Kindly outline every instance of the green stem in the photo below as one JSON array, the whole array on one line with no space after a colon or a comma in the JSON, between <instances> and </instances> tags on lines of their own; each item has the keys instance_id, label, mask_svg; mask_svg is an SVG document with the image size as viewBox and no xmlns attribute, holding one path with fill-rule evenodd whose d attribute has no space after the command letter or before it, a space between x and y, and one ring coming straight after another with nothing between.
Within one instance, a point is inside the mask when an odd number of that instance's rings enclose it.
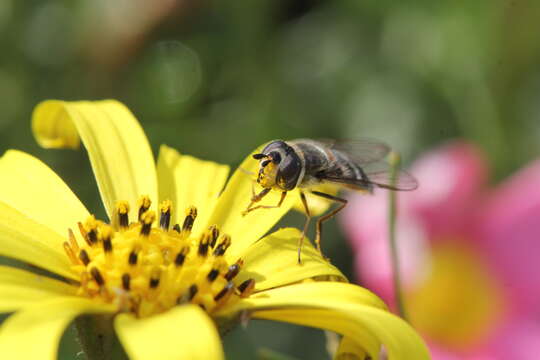
<instances>
[{"instance_id":1,"label":"green stem","mask_svg":"<svg viewBox=\"0 0 540 360\"><path fill-rule=\"evenodd\" d=\"M397 309L398 313L403 319L407 320L407 316L404 302L402 294L401 279L399 259L396 236L397 200L397 196L396 191L389 191L389 211L388 215L389 219L389 236L390 252L393 275L393 285ZM397 180L399 165L400 167L400 155L396 152L392 152L389 159L391 167L391 183L395 186Z\"/></svg>"}]
</instances>

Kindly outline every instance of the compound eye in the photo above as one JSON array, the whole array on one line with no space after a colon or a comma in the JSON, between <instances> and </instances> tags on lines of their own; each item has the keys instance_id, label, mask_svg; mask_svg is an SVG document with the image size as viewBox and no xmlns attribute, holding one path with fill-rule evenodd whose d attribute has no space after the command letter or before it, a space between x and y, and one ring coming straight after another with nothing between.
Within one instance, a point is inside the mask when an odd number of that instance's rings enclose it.
<instances>
[{"instance_id":1,"label":"compound eye","mask_svg":"<svg viewBox=\"0 0 540 360\"><path fill-rule=\"evenodd\" d=\"M269 154L271 156L273 164L279 164L281 161L281 155L277 152L274 151Z\"/></svg>"},{"instance_id":2,"label":"compound eye","mask_svg":"<svg viewBox=\"0 0 540 360\"><path fill-rule=\"evenodd\" d=\"M292 153L293 154L289 154L283 158L279 166L278 178L283 185L285 190L290 190L294 188L299 177L301 170L301 164L299 159L296 154Z\"/></svg>"}]
</instances>

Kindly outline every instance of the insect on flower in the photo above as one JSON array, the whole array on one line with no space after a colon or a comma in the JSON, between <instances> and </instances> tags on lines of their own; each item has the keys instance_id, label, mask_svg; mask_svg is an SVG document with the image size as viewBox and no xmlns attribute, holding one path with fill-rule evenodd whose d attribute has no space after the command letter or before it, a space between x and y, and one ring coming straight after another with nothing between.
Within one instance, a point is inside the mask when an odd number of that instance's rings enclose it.
<instances>
[{"instance_id":1,"label":"insect on flower","mask_svg":"<svg viewBox=\"0 0 540 360\"><path fill-rule=\"evenodd\" d=\"M310 209L305 194L306 192L341 204L338 207L318 219L316 225L316 237L315 242L318 250L322 253L320 244L323 223L333 217L346 206L347 200L334 195L314 190L314 186L322 184L330 184L343 188L369 193L376 187L392 190L410 191L417 188L418 184L415 178L402 170L391 170L389 163L382 161L390 152L390 147L376 140L362 139L351 141L298 139L289 141L275 140L267 144L260 153L254 154L253 158L260 161L256 182L263 188L258 194L253 190L251 201L243 215L257 209L280 207L289 191L298 188L303 206L307 217L303 232L298 244L298 263L301 264L301 247L311 219ZM281 192L281 196L277 205L254 205L263 199L273 189Z\"/></svg>"}]
</instances>

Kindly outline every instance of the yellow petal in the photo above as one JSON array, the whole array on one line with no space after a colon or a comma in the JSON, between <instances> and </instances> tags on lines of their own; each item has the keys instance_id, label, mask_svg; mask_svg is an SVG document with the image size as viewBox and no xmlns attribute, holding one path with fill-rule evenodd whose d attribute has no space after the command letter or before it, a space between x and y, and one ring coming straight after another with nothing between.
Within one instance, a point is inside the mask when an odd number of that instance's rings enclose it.
<instances>
[{"instance_id":1,"label":"yellow petal","mask_svg":"<svg viewBox=\"0 0 540 360\"><path fill-rule=\"evenodd\" d=\"M312 216L318 216L324 213L335 202L313 194L306 190L306 200L309 209ZM337 195L339 190L337 186L330 184L322 184L311 187L309 190L317 191L331 195ZM305 208L301 200L299 198L294 206L294 209L303 213L305 213Z\"/></svg>"},{"instance_id":2,"label":"yellow petal","mask_svg":"<svg viewBox=\"0 0 540 360\"><path fill-rule=\"evenodd\" d=\"M205 312L195 305L185 305L176 307L164 313L143 319L138 319L128 314L121 314L115 318L115 328L119 338L130 358L134 360L161 359L167 360L178 359L208 360L224 358L219 336L214 324Z\"/></svg>"},{"instance_id":3,"label":"yellow petal","mask_svg":"<svg viewBox=\"0 0 540 360\"><path fill-rule=\"evenodd\" d=\"M384 344L388 351L389 359L429 359L429 353L423 341L415 331L403 320L387 311L384 305L375 295L360 287L350 284L330 282L315 282L313 283L302 283L264 291L242 300L227 311L232 312L244 310L250 311L252 317L283 321L330 330L341 334L349 338L362 348L374 359L378 359L380 343Z\"/></svg>"},{"instance_id":4,"label":"yellow petal","mask_svg":"<svg viewBox=\"0 0 540 360\"><path fill-rule=\"evenodd\" d=\"M283 215L289 211L298 197L297 193L293 192L288 195L281 207L273 209L259 209L251 212L245 216L242 216L242 212L246 209L250 202L252 194L252 187L254 183L253 175L248 174L258 172L258 163L249 155L235 172L229 181L220 197L208 222L209 225L215 224L219 226L222 233L229 234L232 238L232 244L228 251L230 257L236 257L245 249L250 245L259 239L275 225ZM278 191L272 191L259 203L265 205L276 205L279 201L281 193ZM257 185L254 190L259 191L262 189Z\"/></svg>"},{"instance_id":5,"label":"yellow petal","mask_svg":"<svg viewBox=\"0 0 540 360\"><path fill-rule=\"evenodd\" d=\"M19 359L23 360L46 359L56 359L59 341L65 329L76 316L86 313L101 313L115 311L112 306L102 304L78 297L59 297L54 299L40 302L9 317L3 324L0 330L0 359Z\"/></svg>"},{"instance_id":6,"label":"yellow petal","mask_svg":"<svg viewBox=\"0 0 540 360\"><path fill-rule=\"evenodd\" d=\"M229 171L229 167L209 161L203 161L191 156L181 155L174 149L162 144L160 150L157 167L159 195L160 201L168 199L173 202L173 219L171 223L182 223L184 216L185 209L192 205L198 208L198 217L192 233L197 234L206 223L211 211L214 207L219 195L225 184Z\"/></svg>"},{"instance_id":7,"label":"yellow petal","mask_svg":"<svg viewBox=\"0 0 540 360\"><path fill-rule=\"evenodd\" d=\"M74 279L80 278L70 269L71 264L63 249L63 243L66 239L47 227L37 223L16 210L5 204L0 201L0 255L20 260L48 270L59 275Z\"/></svg>"},{"instance_id":8,"label":"yellow petal","mask_svg":"<svg viewBox=\"0 0 540 360\"><path fill-rule=\"evenodd\" d=\"M309 239L305 238L302 250L302 265L298 265L297 258L298 240L302 233L296 228L286 228L276 231L253 244L239 257L245 261L242 270L236 279L240 282L252 278L256 280L256 290L262 290L284 285L316 277L333 276L346 282L345 276L336 268L321 257L319 253L311 244ZM231 263L237 259L228 259Z\"/></svg>"},{"instance_id":9,"label":"yellow petal","mask_svg":"<svg viewBox=\"0 0 540 360\"><path fill-rule=\"evenodd\" d=\"M64 237L69 227L74 228L78 221L83 221L88 217L89 213L73 192L69 188L49 167L36 158L26 153L14 150L8 150L0 160L0 200L21 212L31 219L52 229Z\"/></svg>"},{"instance_id":10,"label":"yellow petal","mask_svg":"<svg viewBox=\"0 0 540 360\"><path fill-rule=\"evenodd\" d=\"M343 337L340 342L337 350L334 357L335 360L362 360L366 359L367 354L366 354L364 349L359 346L356 342L348 337Z\"/></svg>"},{"instance_id":11,"label":"yellow petal","mask_svg":"<svg viewBox=\"0 0 540 360\"><path fill-rule=\"evenodd\" d=\"M44 300L50 298L65 295L74 295L76 292L76 287L63 282L16 268L5 266L0 266L0 312L12 312Z\"/></svg>"},{"instance_id":12,"label":"yellow petal","mask_svg":"<svg viewBox=\"0 0 540 360\"><path fill-rule=\"evenodd\" d=\"M34 111L32 121L32 129L37 140L40 145L47 148L77 147L79 143L79 135L87 149L92 167L104 205L110 217L118 200L126 200L134 204L141 195L148 195L152 200L157 201L157 183L154 162L152 152L144 132L131 112L121 103L111 100L91 102L68 102L51 100L40 103ZM136 210L133 204L130 218L135 219Z\"/></svg>"}]
</instances>

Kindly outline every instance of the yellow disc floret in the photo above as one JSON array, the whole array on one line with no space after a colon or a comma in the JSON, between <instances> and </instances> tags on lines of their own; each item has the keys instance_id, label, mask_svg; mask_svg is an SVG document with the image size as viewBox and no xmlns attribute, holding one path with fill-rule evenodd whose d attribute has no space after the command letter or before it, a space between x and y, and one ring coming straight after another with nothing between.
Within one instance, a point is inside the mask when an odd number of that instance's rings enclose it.
<instances>
[{"instance_id":1,"label":"yellow disc floret","mask_svg":"<svg viewBox=\"0 0 540 360\"><path fill-rule=\"evenodd\" d=\"M241 269L242 263L240 259L235 264L228 264L223 255L231 243L230 236L220 233L217 226L211 226L198 237L194 238L191 233L197 214L197 209L193 207L188 208L182 226L178 224L170 227L172 203L168 200L160 204L158 226L154 226L156 219L155 211L150 210L151 202L148 197L142 197L138 202L138 220L129 224L129 204L123 200L117 203L115 213L110 225L98 220L92 215L83 223L79 223L79 230L85 242L81 247L73 232L69 229L69 242L64 242L64 248L75 269L80 275L79 295L114 304L123 312L131 312L140 318L165 311L178 304L189 303L197 304L210 313L227 303L239 297L249 296L254 287L254 280L250 279L240 284L235 284L234 279Z\"/></svg>"}]
</instances>

